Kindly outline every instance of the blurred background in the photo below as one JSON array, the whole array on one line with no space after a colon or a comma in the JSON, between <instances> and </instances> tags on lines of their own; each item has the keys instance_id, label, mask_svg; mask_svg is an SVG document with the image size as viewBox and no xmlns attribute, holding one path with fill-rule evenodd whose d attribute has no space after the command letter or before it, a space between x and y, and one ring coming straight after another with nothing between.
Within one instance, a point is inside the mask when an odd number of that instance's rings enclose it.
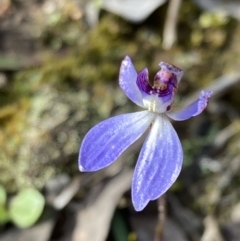
<instances>
[{"instance_id":1,"label":"blurred background","mask_svg":"<svg viewBox=\"0 0 240 241\"><path fill-rule=\"evenodd\" d=\"M240 78L240 0L234 0L79 0L0 0L0 218L0 241L181 241L240 241L240 110L239 106ZM129 153L107 169L94 173L80 173L77 164L79 147L84 136L93 125L111 116L140 110L124 94L118 85L119 64L126 55L130 55L138 72L145 67L149 69L151 81L159 68L157 64L161 61L169 62L184 70L185 74L180 84L174 108L183 107L196 97L202 89L213 90L214 94L206 110L199 116L183 122L174 122L173 124L179 135L185 153L183 169L177 181L163 198L150 203L142 212L136 213L132 206L130 189L132 173L139 151Z\"/></svg>"}]
</instances>

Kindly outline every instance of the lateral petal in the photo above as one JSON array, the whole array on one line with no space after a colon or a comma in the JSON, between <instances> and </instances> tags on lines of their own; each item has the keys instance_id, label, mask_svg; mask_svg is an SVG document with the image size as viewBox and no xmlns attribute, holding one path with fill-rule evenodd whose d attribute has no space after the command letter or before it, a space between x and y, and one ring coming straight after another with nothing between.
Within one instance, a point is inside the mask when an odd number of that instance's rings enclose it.
<instances>
[{"instance_id":1,"label":"lateral petal","mask_svg":"<svg viewBox=\"0 0 240 241\"><path fill-rule=\"evenodd\" d=\"M171 186L175 181L179 174L182 166L183 154L182 147L178 137L176 133L169 120L165 116L161 115L162 116L157 116L153 124L150 132L142 147L134 173L133 177L132 188L132 198L134 207L136 211L140 211L147 205L150 200L154 200L158 198L166 192Z\"/></svg>"},{"instance_id":2,"label":"lateral petal","mask_svg":"<svg viewBox=\"0 0 240 241\"><path fill-rule=\"evenodd\" d=\"M201 92L198 99L194 102L185 108L179 111L175 112L166 112L165 114L174 120L179 121L185 120L191 118L192 116L196 116L200 114L206 107L208 103L208 101L212 94L212 91L201 91Z\"/></svg>"},{"instance_id":3,"label":"lateral petal","mask_svg":"<svg viewBox=\"0 0 240 241\"><path fill-rule=\"evenodd\" d=\"M149 83L148 70L149 69L145 68L143 70L139 72L137 76L136 83L143 97L147 95L151 95L151 93L153 90L153 89Z\"/></svg>"},{"instance_id":4,"label":"lateral petal","mask_svg":"<svg viewBox=\"0 0 240 241\"><path fill-rule=\"evenodd\" d=\"M142 96L140 91L136 83L137 79L137 73L133 64L130 58L131 57L126 56L122 62L121 64L119 78L119 84L122 89L128 98L134 102L136 104L141 107L145 107L143 105Z\"/></svg>"},{"instance_id":5,"label":"lateral petal","mask_svg":"<svg viewBox=\"0 0 240 241\"><path fill-rule=\"evenodd\" d=\"M96 171L110 165L112 163L132 144L145 132L150 125L156 115L147 111L140 112L125 114L110 118L100 123L91 129L86 135L82 142L79 155L79 167L80 171Z\"/></svg>"}]
</instances>

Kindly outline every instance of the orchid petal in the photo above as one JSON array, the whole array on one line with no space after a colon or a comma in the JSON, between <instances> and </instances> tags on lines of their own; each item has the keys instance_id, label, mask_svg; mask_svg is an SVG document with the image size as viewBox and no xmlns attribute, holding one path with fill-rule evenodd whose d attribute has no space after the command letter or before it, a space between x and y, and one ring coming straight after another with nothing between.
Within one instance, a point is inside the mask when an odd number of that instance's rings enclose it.
<instances>
[{"instance_id":1,"label":"orchid petal","mask_svg":"<svg viewBox=\"0 0 240 241\"><path fill-rule=\"evenodd\" d=\"M136 83L137 79L137 73L131 60L130 57L126 56L122 62L121 64L119 78L119 84L122 89L129 99L133 101L136 104L141 107L145 107L143 105L142 96L140 91Z\"/></svg>"},{"instance_id":2,"label":"orchid petal","mask_svg":"<svg viewBox=\"0 0 240 241\"><path fill-rule=\"evenodd\" d=\"M153 89L152 88L150 84L149 83L148 70L149 69L145 68L143 70L138 73L136 83L143 97L144 96L149 95L151 94Z\"/></svg>"},{"instance_id":3,"label":"orchid petal","mask_svg":"<svg viewBox=\"0 0 240 241\"><path fill-rule=\"evenodd\" d=\"M176 112L172 112L166 113L170 118L174 120L179 121L185 120L191 118L192 116L196 116L200 114L206 107L208 103L208 101L212 94L212 91L201 91L198 100L197 100L182 110Z\"/></svg>"},{"instance_id":4,"label":"orchid petal","mask_svg":"<svg viewBox=\"0 0 240 241\"><path fill-rule=\"evenodd\" d=\"M87 134L83 140L79 156L79 169L82 171L95 171L103 168L110 165L112 163L132 144L145 132L150 125L155 115L147 111L138 112L129 114L125 114L108 119L100 123L91 129Z\"/></svg>"},{"instance_id":5,"label":"orchid petal","mask_svg":"<svg viewBox=\"0 0 240 241\"><path fill-rule=\"evenodd\" d=\"M134 207L136 211L141 211L147 204L150 200L154 200L158 198L166 192L171 186L175 181L178 176L181 169L183 157L183 153L180 141L176 133L169 120L162 115L161 116L157 116L152 127L150 132L141 150L136 167L134 172L132 186L132 198Z\"/></svg>"}]
</instances>

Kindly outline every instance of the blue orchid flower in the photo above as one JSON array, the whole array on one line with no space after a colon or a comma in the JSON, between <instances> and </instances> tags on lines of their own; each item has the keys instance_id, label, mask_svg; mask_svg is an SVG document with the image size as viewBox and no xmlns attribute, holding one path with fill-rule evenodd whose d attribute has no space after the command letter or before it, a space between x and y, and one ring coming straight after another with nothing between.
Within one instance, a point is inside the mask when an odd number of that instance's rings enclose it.
<instances>
[{"instance_id":1,"label":"blue orchid flower","mask_svg":"<svg viewBox=\"0 0 240 241\"><path fill-rule=\"evenodd\" d=\"M179 121L188 119L201 113L206 107L212 91L201 91L198 99L184 109L176 112L171 112L172 107L179 83L183 75L183 71L172 65L164 62L160 62L160 71L155 75L153 85L149 85L148 72L147 68L137 73L130 58L127 55L120 66L119 84L126 96L136 104L147 110L134 113L124 114L110 118L100 123L91 129L86 135L82 142L79 155L79 165L80 171L90 172L99 170L108 166L114 162L127 148L135 142L147 131L149 131L145 141L140 152L133 176L132 187L132 200L135 210L139 211L143 210L150 200L154 200L158 198L166 192L176 180L181 170L183 158L183 150L179 139L168 117L174 120Z\"/></svg>"}]
</instances>

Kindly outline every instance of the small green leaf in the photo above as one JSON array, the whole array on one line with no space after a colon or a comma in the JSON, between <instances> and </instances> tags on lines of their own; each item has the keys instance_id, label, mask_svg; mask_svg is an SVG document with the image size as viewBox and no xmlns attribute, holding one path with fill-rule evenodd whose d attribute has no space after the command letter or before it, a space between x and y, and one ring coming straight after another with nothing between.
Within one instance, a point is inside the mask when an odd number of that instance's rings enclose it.
<instances>
[{"instance_id":1,"label":"small green leaf","mask_svg":"<svg viewBox=\"0 0 240 241\"><path fill-rule=\"evenodd\" d=\"M10 220L9 214L6 209L3 205L0 205L0 225L6 223Z\"/></svg>"},{"instance_id":2,"label":"small green leaf","mask_svg":"<svg viewBox=\"0 0 240 241\"><path fill-rule=\"evenodd\" d=\"M3 205L1 206L5 205L7 197L7 195L4 187L0 185L0 205Z\"/></svg>"},{"instance_id":3,"label":"small green leaf","mask_svg":"<svg viewBox=\"0 0 240 241\"><path fill-rule=\"evenodd\" d=\"M41 193L34 189L28 188L30 189L25 189L19 192L14 198L10 204L10 213L11 219L18 227L22 228L26 228L32 226L39 218L42 213L44 206L45 202L44 198Z\"/></svg>"}]
</instances>

